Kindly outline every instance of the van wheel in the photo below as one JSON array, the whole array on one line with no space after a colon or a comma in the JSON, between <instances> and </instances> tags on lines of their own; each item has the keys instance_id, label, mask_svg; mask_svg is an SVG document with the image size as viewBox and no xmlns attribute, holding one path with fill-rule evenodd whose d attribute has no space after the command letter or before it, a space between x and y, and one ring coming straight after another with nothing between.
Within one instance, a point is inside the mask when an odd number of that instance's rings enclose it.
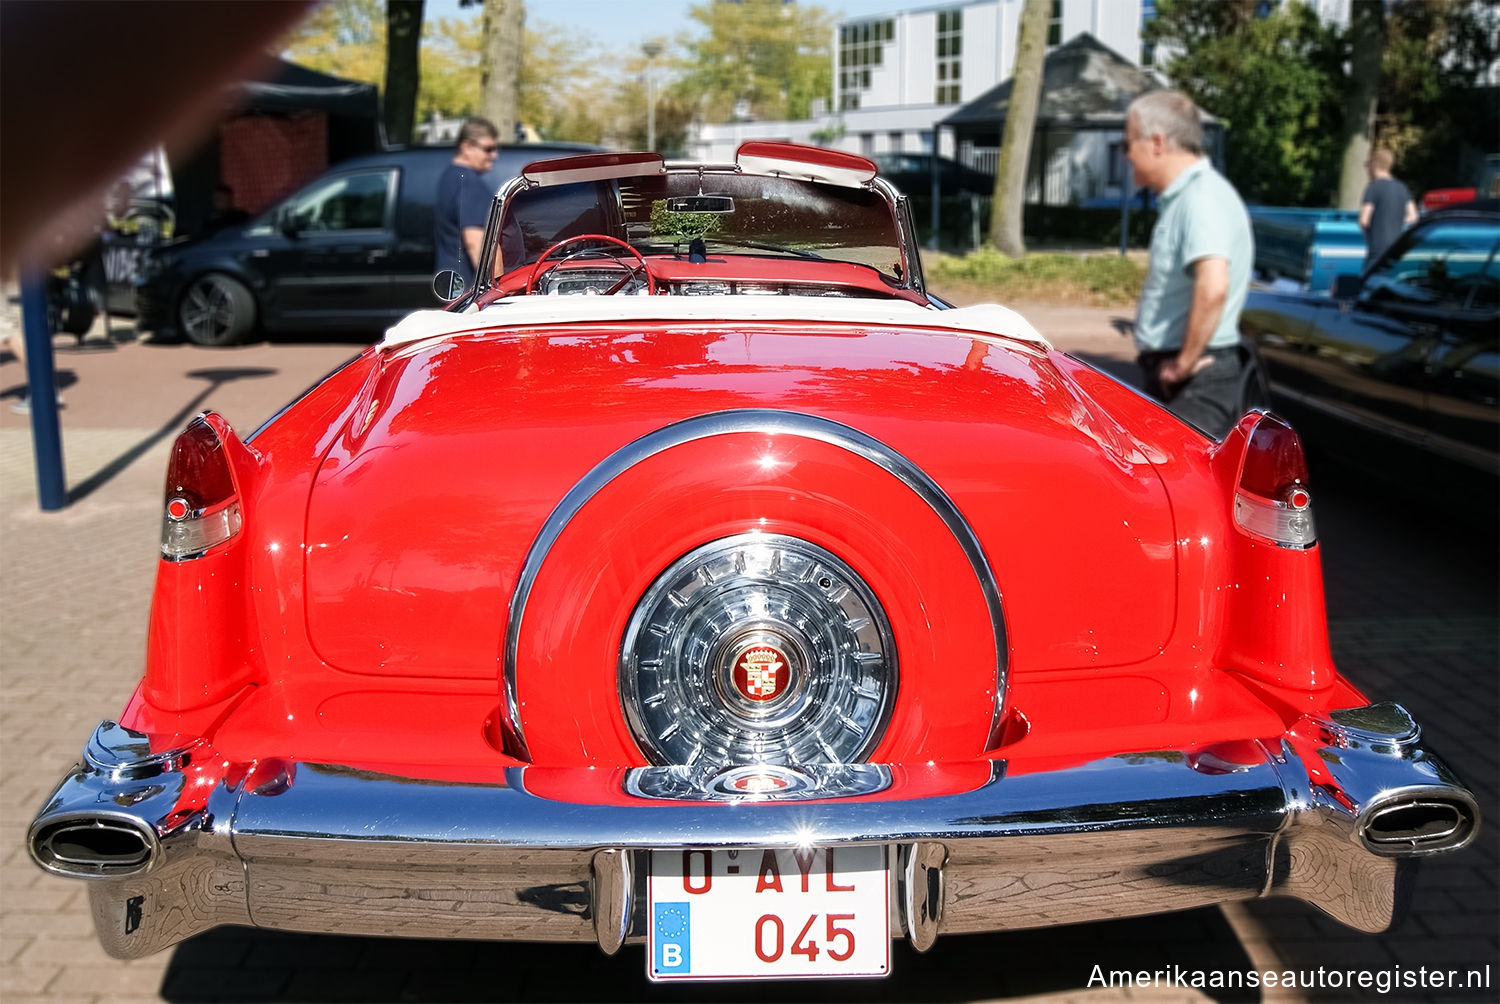
<instances>
[{"instance_id":1,"label":"van wheel","mask_svg":"<svg viewBox=\"0 0 1500 1004\"><path fill-rule=\"evenodd\" d=\"M210 273L192 281L179 303L178 318L182 333L193 343L204 346L217 347L235 345L244 341L254 328L256 304L253 296L243 284L223 274Z\"/></svg>"}]
</instances>

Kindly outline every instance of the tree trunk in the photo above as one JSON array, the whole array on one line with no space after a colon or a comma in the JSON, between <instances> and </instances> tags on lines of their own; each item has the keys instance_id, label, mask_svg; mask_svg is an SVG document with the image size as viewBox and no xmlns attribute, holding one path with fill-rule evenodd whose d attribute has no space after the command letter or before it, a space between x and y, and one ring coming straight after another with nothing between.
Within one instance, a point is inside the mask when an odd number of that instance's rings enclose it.
<instances>
[{"instance_id":1,"label":"tree trunk","mask_svg":"<svg viewBox=\"0 0 1500 1004\"><path fill-rule=\"evenodd\" d=\"M1345 96L1342 167L1337 206L1344 209L1356 209L1367 181L1365 166L1371 151L1380 79L1383 44L1383 0L1353 0L1351 14L1351 67Z\"/></svg>"},{"instance_id":2,"label":"tree trunk","mask_svg":"<svg viewBox=\"0 0 1500 1004\"><path fill-rule=\"evenodd\" d=\"M1046 38L1051 11L1051 0L1026 0L1020 16L1010 98L997 165L992 211L990 241L1000 252L1013 257L1024 256L1023 218L1026 177L1041 89Z\"/></svg>"},{"instance_id":3,"label":"tree trunk","mask_svg":"<svg viewBox=\"0 0 1500 1004\"><path fill-rule=\"evenodd\" d=\"M524 3L520 0L485 0L483 23L484 34L481 75L482 87L480 114L496 125L501 142L514 142L516 136L518 93L524 26Z\"/></svg>"},{"instance_id":4,"label":"tree trunk","mask_svg":"<svg viewBox=\"0 0 1500 1004\"><path fill-rule=\"evenodd\" d=\"M383 91L383 118L387 141L393 144L404 145L411 143L420 79L419 47L424 10L424 0L387 0L387 46L385 80Z\"/></svg>"}]
</instances>

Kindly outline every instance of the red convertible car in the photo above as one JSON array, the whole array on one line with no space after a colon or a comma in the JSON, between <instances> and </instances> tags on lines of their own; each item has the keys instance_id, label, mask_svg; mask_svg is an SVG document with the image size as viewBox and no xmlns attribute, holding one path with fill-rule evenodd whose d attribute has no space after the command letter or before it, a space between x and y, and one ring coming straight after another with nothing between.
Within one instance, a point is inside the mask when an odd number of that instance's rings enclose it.
<instances>
[{"instance_id":1,"label":"red convertible car","mask_svg":"<svg viewBox=\"0 0 1500 1004\"><path fill-rule=\"evenodd\" d=\"M1272 413L1248 413L1222 442L1206 438L1136 392L1054 347L1019 315L998 306L951 308L926 291L906 201L857 155L749 142L731 164L671 164L652 154L601 154L531 164L495 197L480 282L443 310L416 313L249 437L205 413L176 440L163 497L162 544L143 680L116 722L102 723L29 830L30 853L45 870L88 882L99 939L114 956L141 957L220 924L358 934L640 944L652 979L883 975L893 941L1140 915L1273 895L1299 898L1363 932L1391 925L1415 859L1465 846L1479 827L1475 803L1396 703L1374 703L1338 674L1329 654L1312 498L1298 436Z\"/></svg>"}]
</instances>

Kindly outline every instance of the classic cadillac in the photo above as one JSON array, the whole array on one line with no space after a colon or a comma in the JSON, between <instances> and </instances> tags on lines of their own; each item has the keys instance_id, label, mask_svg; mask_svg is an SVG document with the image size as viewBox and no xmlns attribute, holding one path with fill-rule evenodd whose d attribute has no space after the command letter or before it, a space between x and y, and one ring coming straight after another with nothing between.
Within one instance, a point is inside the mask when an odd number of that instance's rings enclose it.
<instances>
[{"instance_id":1,"label":"classic cadillac","mask_svg":"<svg viewBox=\"0 0 1500 1004\"><path fill-rule=\"evenodd\" d=\"M99 939L119 958L150 954L219 924L378 935L640 944L652 979L885 975L894 937L926 950L938 936L1140 915L1273 895L1300 898L1362 932L1390 926L1416 858L1464 847L1479 827L1476 805L1396 703L1374 703L1338 674L1329 654L1313 504L1297 434L1273 413L1248 413L1222 442L1208 439L1135 391L1056 349L1018 314L997 306L951 308L926 290L907 203L866 158L757 141L728 164L671 164L652 154L599 154L531 164L494 198L480 283L443 310L416 313L249 437L209 412L176 440L162 504L162 541L143 680L116 722L103 722L30 829L30 851L41 868L88 882Z\"/></svg>"}]
</instances>

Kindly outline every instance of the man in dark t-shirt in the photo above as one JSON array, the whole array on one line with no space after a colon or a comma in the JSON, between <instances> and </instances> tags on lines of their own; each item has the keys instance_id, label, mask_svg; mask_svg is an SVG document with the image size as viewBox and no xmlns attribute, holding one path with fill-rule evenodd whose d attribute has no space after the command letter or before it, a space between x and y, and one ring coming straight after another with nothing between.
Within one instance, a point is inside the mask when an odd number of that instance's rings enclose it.
<instances>
[{"instance_id":1,"label":"man in dark t-shirt","mask_svg":"<svg viewBox=\"0 0 1500 1004\"><path fill-rule=\"evenodd\" d=\"M1372 263L1392 244L1405 228L1417 220L1418 215L1407 187L1392 176L1393 155L1389 149L1376 147L1365 166L1371 179L1362 195L1359 213L1359 224L1366 234L1367 246L1366 263Z\"/></svg>"},{"instance_id":2,"label":"man in dark t-shirt","mask_svg":"<svg viewBox=\"0 0 1500 1004\"><path fill-rule=\"evenodd\" d=\"M464 280L466 290L473 287L483 242L484 229L490 204L494 195L482 176L494 166L498 144L498 131L490 121L478 117L467 120L460 129L455 158L439 177L434 204L434 272L450 269L456 270Z\"/></svg>"}]
</instances>

